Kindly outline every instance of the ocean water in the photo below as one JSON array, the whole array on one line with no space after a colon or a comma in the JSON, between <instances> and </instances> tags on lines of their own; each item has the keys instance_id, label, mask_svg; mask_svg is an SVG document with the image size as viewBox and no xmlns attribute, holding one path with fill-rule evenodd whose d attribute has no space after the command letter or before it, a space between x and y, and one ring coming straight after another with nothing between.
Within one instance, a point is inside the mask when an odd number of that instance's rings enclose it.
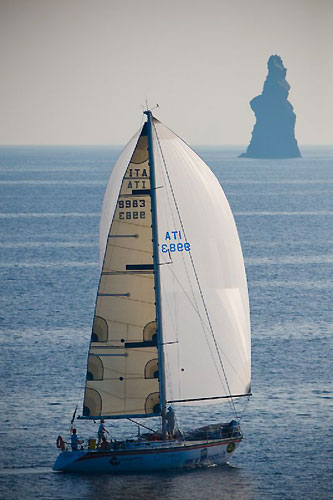
<instances>
[{"instance_id":1,"label":"ocean water","mask_svg":"<svg viewBox=\"0 0 333 500\"><path fill-rule=\"evenodd\" d=\"M97 250L99 216L106 182L120 149L109 147L0 147L0 262L1 284L0 320L1 361L0 366L0 499L115 499L226 499L230 500L293 499L333 499L332 339L333 237L333 147L302 148L303 158L291 160L265 160L239 159L240 148L197 148L198 152L216 174L224 189L234 213L244 253L250 294L252 329L252 399L239 403L245 438L229 465L179 472L122 476L61 474L53 472L52 467L58 453L55 444L57 435L66 433L75 406L82 403L86 359L98 277ZM223 405L193 411L187 409L181 414L182 426L200 425L203 420L223 420ZM112 424L112 435L121 437L119 424ZM78 423L79 434L86 434L83 424ZM130 431L136 433L135 427L123 424Z\"/></svg>"}]
</instances>

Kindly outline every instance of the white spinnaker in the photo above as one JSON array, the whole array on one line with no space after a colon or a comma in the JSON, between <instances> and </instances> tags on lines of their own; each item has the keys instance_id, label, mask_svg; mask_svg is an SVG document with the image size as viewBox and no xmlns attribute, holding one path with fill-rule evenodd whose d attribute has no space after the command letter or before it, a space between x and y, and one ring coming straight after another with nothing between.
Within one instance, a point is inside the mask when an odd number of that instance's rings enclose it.
<instances>
[{"instance_id":1,"label":"white spinnaker","mask_svg":"<svg viewBox=\"0 0 333 500\"><path fill-rule=\"evenodd\" d=\"M162 296L163 337L166 375L166 399L170 401L199 400L203 403L221 402L221 399L205 400L209 398L247 394L250 389L250 326L248 293L243 258L236 226L229 204L217 179L205 163L179 138L155 118L153 124L153 137L157 193L159 249ZM207 316L207 311L213 329L212 333ZM195 272L191 262L192 256ZM200 292L197 277L200 283Z\"/></svg>"}]
</instances>

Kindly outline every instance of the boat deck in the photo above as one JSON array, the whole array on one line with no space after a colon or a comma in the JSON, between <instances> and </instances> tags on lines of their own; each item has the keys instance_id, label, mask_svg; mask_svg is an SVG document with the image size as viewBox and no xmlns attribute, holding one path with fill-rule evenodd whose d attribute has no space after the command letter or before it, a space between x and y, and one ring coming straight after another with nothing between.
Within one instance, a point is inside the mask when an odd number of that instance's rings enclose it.
<instances>
[{"instance_id":1,"label":"boat deck","mask_svg":"<svg viewBox=\"0 0 333 500\"><path fill-rule=\"evenodd\" d=\"M78 451L86 450L92 453L115 452L120 453L124 451L136 451L169 449L172 448L176 449L179 448L193 448L205 446L213 446L216 444L226 444L232 442L238 442L242 440L242 436L239 432L238 434L227 438L192 440L186 440L146 441L142 440L138 441L123 441L110 443L109 447L101 448L102 447L91 448L84 446L80 447Z\"/></svg>"}]
</instances>

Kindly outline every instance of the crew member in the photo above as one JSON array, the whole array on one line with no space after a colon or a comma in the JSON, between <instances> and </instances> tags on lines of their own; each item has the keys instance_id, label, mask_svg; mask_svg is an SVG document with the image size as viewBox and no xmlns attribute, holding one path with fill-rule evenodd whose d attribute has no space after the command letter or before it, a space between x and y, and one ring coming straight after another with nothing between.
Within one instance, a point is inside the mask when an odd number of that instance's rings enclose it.
<instances>
[{"instance_id":1,"label":"crew member","mask_svg":"<svg viewBox=\"0 0 333 500\"><path fill-rule=\"evenodd\" d=\"M103 440L103 436L106 440L107 437L106 434L110 434L109 433L105 426L105 420L101 418L100 423L98 430L98 446L100 446Z\"/></svg>"},{"instance_id":2,"label":"crew member","mask_svg":"<svg viewBox=\"0 0 333 500\"><path fill-rule=\"evenodd\" d=\"M78 444L80 444L84 441L79 440L77 434L77 432L75 428L73 428L71 438L71 443L72 451L77 451L78 449Z\"/></svg>"},{"instance_id":3,"label":"crew member","mask_svg":"<svg viewBox=\"0 0 333 500\"><path fill-rule=\"evenodd\" d=\"M167 430L169 439L172 440L174 439L175 418L175 414L173 409L170 405L170 407L168 407L168 412L166 416L167 422Z\"/></svg>"}]
</instances>

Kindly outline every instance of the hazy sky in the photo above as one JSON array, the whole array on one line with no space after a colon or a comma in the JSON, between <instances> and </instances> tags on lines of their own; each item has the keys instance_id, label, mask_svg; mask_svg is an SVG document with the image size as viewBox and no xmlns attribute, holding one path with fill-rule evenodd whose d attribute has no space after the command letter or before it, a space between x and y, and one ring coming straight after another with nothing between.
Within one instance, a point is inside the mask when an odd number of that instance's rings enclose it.
<instances>
[{"instance_id":1,"label":"hazy sky","mask_svg":"<svg viewBox=\"0 0 333 500\"><path fill-rule=\"evenodd\" d=\"M297 116L296 135L299 144L333 144L333 0L0 0L0 48L1 66L0 93L0 144L124 144L141 124L142 106L147 98L150 105L160 103L155 115L190 144L248 144L254 122L254 116L248 102L261 92L267 72L267 59L272 54L280 54L287 69L287 79L291 86L289 97Z\"/></svg>"}]
</instances>

